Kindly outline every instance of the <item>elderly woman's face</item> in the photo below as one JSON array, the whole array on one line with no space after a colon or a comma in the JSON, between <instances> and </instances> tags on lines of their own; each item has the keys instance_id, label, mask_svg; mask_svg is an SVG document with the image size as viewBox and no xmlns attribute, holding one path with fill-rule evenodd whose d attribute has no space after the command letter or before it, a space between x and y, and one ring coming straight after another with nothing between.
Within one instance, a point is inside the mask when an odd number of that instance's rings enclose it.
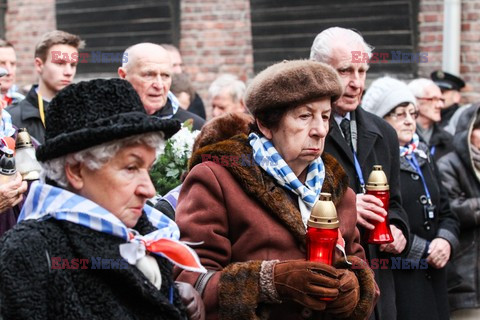
<instances>
[{"instance_id":1,"label":"elderly woman's face","mask_svg":"<svg viewBox=\"0 0 480 320\"><path fill-rule=\"evenodd\" d=\"M298 106L284 114L276 130L271 130L266 128L262 128L262 133L269 139L270 139L277 150L296 175L299 176L312 161L321 156L324 149L324 141L329 129L329 121L331 114L331 103L330 98L324 98L307 104Z\"/></svg>"},{"instance_id":2,"label":"elderly woman's face","mask_svg":"<svg viewBox=\"0 0 480 320\"><path fill-rule=\"evenodd\" d=\"M383 118L396 130L398 137L399 145L403 146L409 143L412 139L416 129L416 120L418 113L414 105L410 103L405 107L397 107L390 113Z\"/></svg>"},{"instance_id":3,"label":"elderly woman's face","mask_svg":"<svg viewBox=\"0 0 480 320\"><path fill-rule=\"evenodd\" d=\"M131 228L135 226L142 213L142 209L148 199L155 195L155 190L149 176L149 170L155 159L155 149L142 144L138 144L121 148L116 155L98 170L91 170L83 164L79 164L79 179L81 179L81 183L73 186L77 193L95 202L112 213L124 223L127 227Z\"/></svg>"}]
</instances>

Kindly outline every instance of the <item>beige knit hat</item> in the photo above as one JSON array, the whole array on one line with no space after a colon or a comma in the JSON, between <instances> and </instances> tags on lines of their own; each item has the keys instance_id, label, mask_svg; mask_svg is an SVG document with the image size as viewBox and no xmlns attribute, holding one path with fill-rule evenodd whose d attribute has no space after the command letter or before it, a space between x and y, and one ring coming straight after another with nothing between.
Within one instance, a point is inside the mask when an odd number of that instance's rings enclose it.
<instances>
[{"instance_id":1,"label":"beige knit hat","mask_svg":"<svg viewBox=\"0 0 480 320\"><path fill-rule=\"evenodd\" d=\"M245 96L245 102L247 107L255 117L260 112L292 106L296 106L304 104L323 97L331 97L332 101L336 100L341 96L343 91L340 78L335 70L330 66L326 64L314 61L306 60L295 60L291 61L285 61L272 65L258 74L252 81L248 87Z\"/></svg>"}]
</instances>

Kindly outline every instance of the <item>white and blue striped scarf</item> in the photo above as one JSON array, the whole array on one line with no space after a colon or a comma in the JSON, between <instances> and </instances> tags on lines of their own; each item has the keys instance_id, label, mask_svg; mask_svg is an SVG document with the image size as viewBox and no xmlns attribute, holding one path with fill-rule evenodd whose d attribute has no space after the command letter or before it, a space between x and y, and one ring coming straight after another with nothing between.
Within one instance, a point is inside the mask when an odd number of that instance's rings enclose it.
<instances>
[{"instance_id":1,"label":"white and blue striped scarf","mask_svg":"<svg viewBox=\"0 0 480 320\"><path fill-rule=\"evenodd\" d=\"M275 148L270 140L267 139L263 136L261 137L255 133L249 134L249 142L253 149L253 157L256 163L271 176L282 186L290 190L298 195L300 209L304 225L306 226L313 206L319 197L325 177L325 170L323 162L320 156L309 165L307 174L305 184L301 183L298 178Z\"/></svg>"},{"instance_id":2,"label":"white and blue striped scarf","mask_svg":"<svg viewBox=\"0 0 480 320\"><path fill-rule=\"evenodd\" d=\"M173 117L177 112L179 108L179 102L176 96L170 91L169 91L167 95L167 99L169 99L171 103L172 107L172 113L167 115L162 116L159 118L164 119L169 119Z\"/></svg>"},{"instance_id":3,"label":"white and blue striped scarf","mask_svg":"<svg viewBox=\"0 0 480 320\"><path fill-rule=\"evenodd\" d=\"M9 113L3 109L1 119L2 121L0 133L0 138L7 137L5 136L11 137L15 134L15 130L13 127L11 117Z\"/></svg>"},{"instance_id":4,"label":"white and blue striped scarf","mask_svg":"<svg viewBox=\"0 0 480 320\"><path fill-rule=\"evenodd\" d=\"M414 152L415 152L418 147L419 143L419 137L417 133L414 133L411 142L404 146L400 146L400 157L412 154Z\"/></svg>"},{"instance_id":5,"label":"white and blue striped scarf","mask_svg":"<svg viewBox=\"0 0 480 320\"><path fill-rule=\"evenodd\" d=\"M196 261L198 258L191 249L179 242L180 232L177 225L165 215L159 211L145 204L143 209L152 225L158 229L146 235L140 235L136 230L130 229L112 213L90 200L61 188L37 182L32 184L17 222L30 219L43 220L52 218L58 220L68 221L96 231L112 235L124 239L126 243L135 244L130 253L133 254L128 256L124 254L122 248L125 244L120 245L120 250L121 256L127 260L130 264L135 264L135 262L145 255L144 244L154 240L167 239L177 242L194 255ZM153 253L164 256L181 267L191 271L202 272L204 268L190 268L180 264L176 261L165 255L160 252L153 252ZM140 253L134 251L139 249Z\"/></svg>"}]
</instances>

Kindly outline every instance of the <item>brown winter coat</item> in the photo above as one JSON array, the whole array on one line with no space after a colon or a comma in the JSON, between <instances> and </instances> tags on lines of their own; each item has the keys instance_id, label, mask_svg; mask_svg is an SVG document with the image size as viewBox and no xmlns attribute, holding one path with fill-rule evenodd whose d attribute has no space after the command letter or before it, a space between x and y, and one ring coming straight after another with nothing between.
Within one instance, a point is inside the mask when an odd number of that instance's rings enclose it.
<instances>
[{"instance_id":1,"label":"brown winter coat","mask_svg":"<svg viewBox=\"0 0 480 320\"><path fill-rule=\"evenodd\" d=\"M230 156L251 157L252 150L245 135L239 135L227 140L206 146L198 150L191 158L191 170L183 184L176 213L176 221L181 231L181 241L204 243L193 247L198 254L202 263L207 269L217 271L209 281L203 295L208 319L259 319L256 315L262 314L261 318L278 319L300 319L308 313L302 306L294 303L268 304L260 303L259 273L262 260L281 260L302 259L306 258L305 241L305 229L297 205L289 194L259 167L246 162L236 161ZM333 157L324 154L323 158L326 169L326 178L321 192L330 192L336 205L340 222L340 229L345 240L347 254L365 258L364 251L359 242L359 233L356 227L355 194L348 186L348 178L343 170ZM200 274L182 271L176 279L194 284ZM373 297L363 297L361 302L367 310L372 304ZM202 154L205 160L208 156L212 161L202 162ZM374 285L373 276L366 281ZM322 315L314 315L314 319L322 318Z\"/></svg>"}]
</instances>

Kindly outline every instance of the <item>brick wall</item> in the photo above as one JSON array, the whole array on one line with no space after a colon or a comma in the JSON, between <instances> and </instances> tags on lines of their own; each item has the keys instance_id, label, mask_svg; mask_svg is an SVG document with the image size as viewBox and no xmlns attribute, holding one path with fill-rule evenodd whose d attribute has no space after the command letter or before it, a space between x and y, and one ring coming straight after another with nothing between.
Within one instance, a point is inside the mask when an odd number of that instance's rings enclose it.
<instances>
[{"instance_id":1,"label":"brick wall","mask_svg":"<svg viewBox=\"0 0 480 320\"><path fill-rule=\"evenodd\" d=\"M8 0L7 5L7 9L5 21L6 39L14 44L17 56L17 83L20 87L29 86L37 81L36 74L34 68L34 48L40 37L44 33L55 29L56 25L55 14L55 0L25 0L21 1L15 0Z\"/></svg>"},{"instance_id":2,"label":"brick wall","mask_svg":"<svg viewBox=\"0 0 480 320\"><path fill-rule=\"evenodd\" d=\"M232 0L227 2L220 0L181 0L181 32L180 47L186 66L186 71L190 73L198 91L206 103L208 86L218 74L228 72L238 75L244 81L253 77L253 61L250 19L250 4L248 0ZM6 28L6 38L15 44L18 59L17 80L18 85L28 85L36 81L33 62L33 49L41 34L54 29L56 25L54 12L55 0L8 0L5 24ZM480 0L462 0L461 66L460 74L468 83L471 90L463 95L467 101L480 101ZM443 18L443 0L421 0L419 10L419 52L428 52L429 63L419 64L419 76L428 76L431 71L441 68L442 64Z\"/></svg>"},{"instance_id":3,"label":"brick wall","mask_svg":"<svg viewBox=\"0 0 480 320\"><path fill-rule=\"evenodd\" d=\"M208 105L207 96L208 85L221 73L231 73L236 75L244 81L253 77L253 59L250 20L250 7L249 0L181 0L181 34L180 47L186 70L191 76L197 90L203 99L206 106Z\"/></svg>"},{"instance_id":4,"label":"brick wall","mask_svg":"<svg viewBox=\"0 0 480 320\"><path fill-rule=\"evenodd\" d=\"M461 0L462 19L460 60L460 75L468 84L469 90L463 94L464 102L476 102L480 101L480 0ZM428 63L423 64L419 64L419 76L429 77L432 71L442 68L443 15L443 0L420 0L419 25L419 46L418 50L421 52L428 52Z\"/></svg>"}]
</instances>

